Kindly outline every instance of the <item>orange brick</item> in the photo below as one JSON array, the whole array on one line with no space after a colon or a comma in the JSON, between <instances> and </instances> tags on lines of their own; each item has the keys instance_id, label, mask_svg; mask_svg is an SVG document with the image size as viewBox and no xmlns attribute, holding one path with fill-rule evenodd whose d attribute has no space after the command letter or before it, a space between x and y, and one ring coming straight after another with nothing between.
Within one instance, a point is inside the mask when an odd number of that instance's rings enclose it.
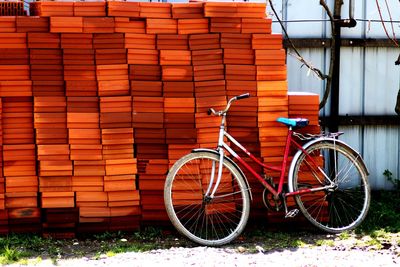
<instances>
[{"instance_id":1,"label":"orange brick","mask_svg":"<svg viewBox=\"0 0 400 267\"><path fill-rule=\"evenodd\" d=\"M191 65L191 52L187 50L161 50L160 53L160 65Z\"/></svg>"},{"instance_id":2,"label":"orange brick","mask_svg":"<svg viewBox=\"0 0 400 267\"><path fill-rule=\"evenodd\" d=\"M42 208L71 208L75 207L75 203L74 199L75 193L73 192L42 192L42 196L41 200L42 204Z\"/></svg>"},{"instance_id":3,"label":"orange brick","mask_svg":"<svg viewBox=\"0 0 400 267\"><path fill-rule=\"evenodd\" d=\"M106 174L107 176L114 175L123 175L136 174L137 172L137 163L136 159L127 159L123 160L106 160Z\"/></svg>"},{"instance_id":4,"label":"orange brick","mask_svg":"<svg viewBox=\"0 0 400 267\"><path fill-rule=\"evenodd\" d=\"M117 96L113 97L100 97L100 111L103 112L131 112L132 110L132 98L129 96Z\"/></svg>"},{"instance_id":5,"label":"orange brick","mask_svg":"<svg viewBox=\"0 0 400 267\"><path fill-rule=\"evenodd\" d=\"M74 16L90 17L94 16L97 17L101 17L106 16L106 2L74 2L73 7Z\"/></svg>"},{"instance_id":6,"label":"orange brick","mask_svg":"<svg viewBox=\"0 0 400 267\"><path fill-rule=\"evenodd\" d=\"M114 33L114 18L110 17L98 17L94 18L90 17L84 17L83 20L83 32L86 33Z\"/></svg>"},{"instance_id":7,"label":"orange brick","mask_svg":"<svg viewBox=\"0 0 400 267\"><path fill-rule=\"evenodd\" d=\"M154 3L156 2L149 3L145 2L141 2L139 3L140 9L140 17L145 18L171 18L172 16L171 7L171 3Z\"/></svg>"},{"instance_id":8,"label":"orange brick","mask_svg":"<svg viewBox=\"0 0 400 267\"><path fill-rule=\"evenodd\" d=\"M62 17L66 16L69 17L73 16L74 9L73 8L73 2L40 2L35 4L36 9L34 9L34 15L39 16L50 17L55 16Z\"/></svg>"},{"instance_id":9,"label":"orange brick","mask_svg":"<svg viewBox=\"0 0 400 267\"><path fill-rule=\"evenodd\" d=\"M133 17L131 18L139 17L140 13L140 7L138 2L128 2L112 1L108 1L107 4L108 12L108 16Z\"/></svg>"},{"instance_id":10,"label":"orange brick","mask_svg":"<svg viewBox=\"0 0 400 267\"><path fill-rule=\"evenodd\" d=\"M98 95L101 96L126 96L130 94L130 87L128 78L123 80L115 80L109 81L111 80L103 81L98 81Z\"/></svg>"},{"instance_id":11,"label":"orange brick","mask_svg":"<svg viewBox=\"0 0 400 267\"><path fill-rule=\"evenodd\" d=\"M209 20L206 18L200 18L196 19L179 19L178 22L178 34L205 34L209 33Z\"/></svg>"},{"instance_id":12,"label":"orange brick","mask_svg":"<svg viewBox=\"0 0 400 267\"><path fill-rule=\"evenodd\" d=\"M128 49L128 51L127 60L128 64L137 65L157 65L159 62L159 54L158 50L152 49Z\"/></svg>"},{"instance_id":13,"label":"orange brick","mask_svg":"<svg viewBox=\"0 0 400 267\"><path fill-rule=\"evenodd\" d=\"M49 30L49 19L48 17L44 17L24 16L17 16L16 19L16 28L17 32L48 32Z\"/></svg>"},{"instance_id":14,"label":"orange brick","mask_svg":"<svg viewBox=\"0 0 400 267\"><path fill-rule=\"evenodd\" d=\"M131 20L130 18L126 17L116 17L114 18L115 32L122 33L140 33L144 34L146 31L145 25L145 21L143 20Z\"/></svg>"},{"instance_id":15,"label":"orange brick","mask_svg":"<svg viewBox=\"0 0 400 267\"><path fill-rule=\"evenodd\" d=\"M16 17L12 16L8 16L10 17L0 17L0 28L2 33L11 32L16 32Z\"/></svg>"},{"instance_id":16,"label":"orange brick","mask_svg":"<svg viewBox=\"0 0 400 267\"><path fill-rule=\"evenodd\" d=\"M162 66L162 80L165 81L192 81L193 79L193 70L192 66Z\"/></svg>"},{"instance_id":17,"label":"orange brick","mask_svg":"<svg viewBox=\"0 0 400 267\"><path fill-rule=\"evenodd\" d=\"M156 35L154 34L144 34L130 33L126 33L125 36L125 48L140 49L156 49Z\"/></svg>"},{"instance_id":18,"label":"orange brick","mask_svg":"<svg viewBox=\"0 0 400 267\"><path fill-rule=\"evenodd\" d=\"M50 17L50 32L55 33L78 33L83 32L83 18L81 17Z\"/></svg>"},{"instance_id":19,"label":"orange brick","mask_svg":"<svg viewBox=\"0 0 400 267\"><path fill-rule=\"evenodd\" d=\"M157 46L157 50L187 50L189 49L188 42L188 35L184 34L158 34L157 37L156 42Z\"/></svg>"},{"instance_id":20,"label":"orange brick","mask_svg":"<svg viewBox=\"0 0 400 267\"><path fill-rule=\"evenodd\" d=\"M148 18L146 21L146 30L147 34L177 34L178 29L177 20L173 19L164 19Z\"/></svg>"},{"instance_id":21,"label":"orange brick","mask_svg":"<svg viewBox=\"0 0 400 267\"><path fill-rule=\"evenodd\" d=\"M0 33L0 48L27 48L26 35L26 33Z\"/></svg>"},{"instance_id":22,"label":"orange brick","mask_svg":"<svg viewBox=\"0 0 400 267\"><path fill-rule=\"evenodd\" d=\"M204 3L198 2L191 2L187 3L172 3L172 17L174 18L181 19L183 18L188 19L199 18L203 18L203 11L204 13L203 7Z\"/></svg>"}]
</instances>

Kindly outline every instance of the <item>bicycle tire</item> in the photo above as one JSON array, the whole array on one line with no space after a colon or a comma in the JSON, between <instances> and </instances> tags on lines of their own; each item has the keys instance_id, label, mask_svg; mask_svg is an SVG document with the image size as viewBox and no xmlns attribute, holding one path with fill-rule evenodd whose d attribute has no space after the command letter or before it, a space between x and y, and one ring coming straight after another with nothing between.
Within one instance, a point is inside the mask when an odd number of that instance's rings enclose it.
<instances>
[{"instance_id":1,"label":"bicycle tire","mask_svg":"<svg viewBox=\"0 0 400 267\"><path fill-rule=\"evenodd\" d=\"M215 198L210 201L203 197L208 186L213 162L218 166L219 161L219 155L215 153L202 151L204 152L194 152L187 155L178 160L172 167L169 172L166 179L164 191L164 199L167 213L173 225L182 235L199 244L209 246L218 246L229 243L239 236L246 226L250 210L250 198L247 185L238 167L227 160L223 160L223 169L221 182L215 194ZM215 177L219 171L217 166L215 169Z\"/></svg>"},{"instance_id":2,"label":"bicycle tire","mask_svg":"<svg viewBox=\"0 0 400 267\"><path fill-rule=\"evenodd\" d=\"M291 185L290 191L305 190L330 184L329 180L324 177L325 175L334 182L335 188L295 195L295 200L300 210L307 219L314 225L320 229L330 233L338 233L356 228L365 218L369 208L370 202L370 190L367 178L368 174L359 155L355 153L347 146L332 140L321 140L313 144L306 149L307 154L311 156L312 160L305 153L301 153L295 164L294 171L290 181ZM317 162L320 168L316 168L312 161ZM324 174L320 171L323 170Z\"/></svg>"}]
</instances>

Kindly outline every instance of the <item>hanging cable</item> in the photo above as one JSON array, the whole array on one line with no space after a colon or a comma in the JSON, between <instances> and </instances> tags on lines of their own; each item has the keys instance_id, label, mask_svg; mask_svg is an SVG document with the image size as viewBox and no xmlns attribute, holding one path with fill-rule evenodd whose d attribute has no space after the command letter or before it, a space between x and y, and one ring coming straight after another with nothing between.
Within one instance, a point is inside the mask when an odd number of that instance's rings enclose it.
<instances>
[{"instance_id":1,"label":"hanging cable","mask_svg":"<svg viewBox=\"0 0 400 267\"><path fill-rule=\"evenodd\" d=\"M272 10L281 26L284 33L291 47L295 53L296 55L295 57L302 63L306 66L312 71L322 80L327 79L329 76L323 73L318 69L314 67L303 58L299 52L290 38L284 26L277 13L271 0L269 0L270 5Z\"/></svg>"},{"instance_id":2,"label":"hanging cable","mask_svg":"<svg viewBox=\"0 0 400 267\"><path fill-rule=\"evenodd\" d=\"M396 47L400 47L396 39L395 40L395 36L394 34L394 38L390 36L388 32L384 22L383 23L383 18L380 6L378 0L375 0L378 11L382 24L384 31L387 37L394 43ZM390 15L390 19L392 23L391 15ZM394 28L393 31L394 33ZM390 10L389 13L390 14Z\"/></svg>"},{"instance_id":3,"label":"hanging cable","mask_svg":"<svg viewBox=\"0 0 400 267\"><path fill-rule=\"evenodd\" d=\"M396 42L396 43L399 48L399 45L396 39L397 39L396 36L393 23L392 17L389 6L387 0L385 0L386 7L389 15L391 26L393 38Z\"/></svg>"}]
</instances>

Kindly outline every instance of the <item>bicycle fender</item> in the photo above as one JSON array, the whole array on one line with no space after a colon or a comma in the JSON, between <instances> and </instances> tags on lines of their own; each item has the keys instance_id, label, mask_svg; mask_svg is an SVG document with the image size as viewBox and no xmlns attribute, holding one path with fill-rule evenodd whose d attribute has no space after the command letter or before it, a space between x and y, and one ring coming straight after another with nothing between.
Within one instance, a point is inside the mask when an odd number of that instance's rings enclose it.
<instances>
[{"instance_id":1,"label":"bicycle fender","mask_svg":"<svg viewBox=\"0 0 400 267\"><path fill-rule=\"evenodd\" d=\"M315 139L308 142L301 147L305 150L316 143L325 141L335 143L333 142L338 143L349 150L354 156L360 159L361 165L361 166L367 175L368 176L369 175L369 171L364 161L359 152L354 149L344 142L340 140L328 137L321 137L316 139ZM288 177L290 181L288 181L288 186L289 192L293 192L293 182L292 182L294 171L295 165L300 156L303 152L300 150L298 150L293 158L293 159L290 166L288 174Z\"/></svg>"},{"instance_id":2,"label":"bicycle fender","mask_svg":"<svg viewBox=\"0 0 400 267\"><path fill-rule=\"evenodd\" d=\"M250 196L250 200L252 201L253 199L251 189L247 178L243 172L240 168L233 160L228 157L225 156L224 159L230 162L240 173L244 179L245 182ZM194 149L193 148L192 153L205 152L209 152L219 156L219 155L218 151L212 149L202 148L197 148L199 149Z\"/></svg>"}]
</instances>

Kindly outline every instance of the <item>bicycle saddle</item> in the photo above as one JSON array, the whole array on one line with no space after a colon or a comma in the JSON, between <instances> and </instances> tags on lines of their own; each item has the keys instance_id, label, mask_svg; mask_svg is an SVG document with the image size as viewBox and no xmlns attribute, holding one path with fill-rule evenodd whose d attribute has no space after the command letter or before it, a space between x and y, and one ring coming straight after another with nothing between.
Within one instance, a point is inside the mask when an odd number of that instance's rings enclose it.
<instances>
[{"instance_id":1,"label":"bicycle saddle","mask_svg":"<svg viewBox=\"0 0 400 267\"><path fill-rule=\"evenodd\" d=\"M280 117L280 118L277 119L277 122L281 123L289 127L296 128L301 128L306 126L309 124L309 120L305 118L292 118L294 119Z\"/></svg>"}]
</instances>

